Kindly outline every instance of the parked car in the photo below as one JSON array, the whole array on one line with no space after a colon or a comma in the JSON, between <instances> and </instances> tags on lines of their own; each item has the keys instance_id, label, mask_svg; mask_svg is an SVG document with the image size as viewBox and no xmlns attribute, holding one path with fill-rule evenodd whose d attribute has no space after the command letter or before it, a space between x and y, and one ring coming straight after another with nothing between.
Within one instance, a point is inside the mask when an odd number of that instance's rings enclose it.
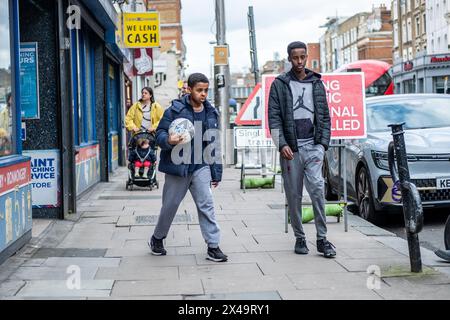
<instances>
[{"instance_id":1,"label":"parked car","mask_svg":"<svg viewBox=\"0 0 450 320\"><path fill-rule=\"evenodd\" d=\"M405 123L405 135L406 149L408 156L408 164L412 181L418 188L424 208L443 207L450 207L450 96L438 94L408 94L371 97L366 99L368 135L367 139L345 140L347 161L343 166L347 172L348 198L356 202L361 217L375 223L382 222L384 213L397 212L402 211L390 209L402 206L393 192L393 182L390 175L388 164L388 146L392 139L391 130L387 125L397 123ZM326 195L327 200L335 200L339 184L338 155L338 148L330 148L326 155L324 165L324 172Z\"/></svg>"}]
</instances>

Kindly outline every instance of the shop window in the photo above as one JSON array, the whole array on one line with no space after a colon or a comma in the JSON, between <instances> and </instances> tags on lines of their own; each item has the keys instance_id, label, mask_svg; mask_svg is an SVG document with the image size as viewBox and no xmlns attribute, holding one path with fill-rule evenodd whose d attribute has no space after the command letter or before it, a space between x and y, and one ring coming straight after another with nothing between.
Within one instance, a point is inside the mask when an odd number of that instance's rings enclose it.
<instances>
[{"instance_id":1,"label":"shop window","mask_svg":"<svg viewBox=\"0 0 450 320\"><path fill-rule=\"evenodd\" d=\"M95 49L93 40L89 34L82 30L74 30L71 35L72 49L72 86L74 101L74 123L75 145L87 144L96 140L95 121L95 92Z\"/></svg>"},{"instance_id":2,"label":"shop window","mask_svg":"<svg viewBox=\"0 0 450 320\"><path fill-rule=\"evenodd\" d=\"M12 75L11 71L12 65L10 39L10 29L9 6L9 1L1 1L0 4L0 71L0 157L11 155L14 149L13 146L14 118L15 109L13 101L12 88Z\"/></svg>"},{"instance_id":3,"label":"shop window","mask_svg":"<svg viewBox=\"0 0 450 320\"><path fill-rule=\"evenodd\" d=\"M416 93L415 79L411 79L411 80L404 81L404 93L407 94L412 93Z\"/></svg>"},{"instance_id":4,"label":"shop window","mask_svg":"<svg viewBox=\"0 0 450 320\"><path fill-rule=\"evenodd\" d=\"M434 91L435 93L446 94L450 94L450 83L449 78L450 80L450 74L449 76L441 77L435 77L433 78L434 86Z\"/></svg>"}]
</instances>

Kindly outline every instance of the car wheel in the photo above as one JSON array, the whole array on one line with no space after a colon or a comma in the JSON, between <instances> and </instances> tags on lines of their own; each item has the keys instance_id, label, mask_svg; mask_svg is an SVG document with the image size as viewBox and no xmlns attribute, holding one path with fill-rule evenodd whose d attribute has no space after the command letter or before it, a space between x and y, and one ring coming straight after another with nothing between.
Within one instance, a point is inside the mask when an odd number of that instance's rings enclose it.
<instances>
[{"instance_id":1,"label":"car wheel","mask_svg":"<svg viewBox=\"0 0 450 320\"><path fill-rule=\"evenodd\" d=\"M381 213L376 211L373 200L373 194L367 169L363 167L358 171L357 182L357 198L359 215L364 219L375 224L379 224L383 222L383 218Z\"/></svg>"},{"instance_id":2,"label":"car wheel","mask_svg":"<svg viewBox=\"0 0 450 320\"><path fill-rule=\"evenodd\" d=\"M334 201L338 200L338 195L337 195L333 193L329 179L328 168L327 162L325 160L323 163L323 167L322 171L324 180L324 187L325 195L325 199L329 201Z\"/></svg>"}]
</instances>

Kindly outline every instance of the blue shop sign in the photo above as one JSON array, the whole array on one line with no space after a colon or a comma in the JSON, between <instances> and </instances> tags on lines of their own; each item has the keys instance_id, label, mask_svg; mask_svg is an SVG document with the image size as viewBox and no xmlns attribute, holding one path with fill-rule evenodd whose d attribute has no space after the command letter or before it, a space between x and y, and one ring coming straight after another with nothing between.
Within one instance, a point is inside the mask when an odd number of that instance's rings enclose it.
<instances>
[{"instance_id":1,"label":"blue shop sign","mask_svg":"<svg viewBox=\"0 0 450 320\"><path fill-rule=\"evenodd\" d=\"M28 43L20 43L20 74L21 110L23 119L39 119L39 96L38 53L38 46L37 42L32 42Z\"/></svg>"}]
</instances>

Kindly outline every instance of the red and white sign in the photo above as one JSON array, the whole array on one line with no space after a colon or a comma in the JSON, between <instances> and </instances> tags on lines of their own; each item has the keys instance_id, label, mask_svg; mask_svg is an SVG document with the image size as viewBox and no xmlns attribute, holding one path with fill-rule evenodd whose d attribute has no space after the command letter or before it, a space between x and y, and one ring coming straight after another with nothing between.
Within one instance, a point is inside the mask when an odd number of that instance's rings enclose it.
<instances>
[{"instance_id":1,"label":"red and white sign","mask_svg":"<svg viewBox=\"0 0 450 320\"><path fill-rule=\"evenodd\" d=\"M7 167L0 168L0 196L10 192L16 188L20 188L29 184L31 179L31 169L30 162L24 162L18 164Z\"/></svg>"},{"instance_id":2,"label":"red and white sign","mask_svg":"<svg viewBox=\"0 0 450 320\"><path fill-rule=\"evenodd\" d=\"M322 74L322 78L327 94L327 100L330 112L331 122L331 139L362 139L367 137L366 114L365 96L364 75L362 72L352 72L350 73L332 73ZM266 137L271 137L268 122L268 107L270 88L277 75L264 75L262 80L263 92L263 98L265 103L262 123L262 127L265 128Z\"/></svg>"},{"instance_id":3,"label":"red and white sign","mask_svg":"<svg viewBox=\"0 0 450 320\"><path fill-rule=\"evenodd\" d=\"M235 124L240 125L261 125L263 104L262 95L262 89L261 84L257 84L253 91L244 104L240 110L235 120Z\"/></svg>"},{"instance_id":4,"label":"red and white sign","mask_svg":"<svg viewBox=\"0 0 450 320\"><path fill-rule=\"evenodd\" d=\"M152 48L143 48L139 49L135 49L135 75L142 76L152 76L153 74L153 53Z\"/></svg>"},{"instance_id":5,"label":"red and white sign","mask_svg":"<svg viewBox=\"0 0 450 320\"><path fill-rule=\"evenodd\" d=\"M266 138L271 138L270 129L269 131L268 113L268 109L270 90L272 84L275 79L278 75L263 75L262 78L263 97L264 105L264 111L262 119L262 126L265 130Z\"/></svg>"},{"instance_id":6,"label":"red and white sign","mask_svg":"<svg viewBox=\"0 0 450 320\"><path fill-rule=\"evenodd\" d=\"M366 114L365 96L364 73L360 72L349 72L345 73L331 73L322 75L322 79L327 92L327 100L330 111L332 136L331 134L331 139L362 139L367 137Z\"/></svg>"}]
</instances>

